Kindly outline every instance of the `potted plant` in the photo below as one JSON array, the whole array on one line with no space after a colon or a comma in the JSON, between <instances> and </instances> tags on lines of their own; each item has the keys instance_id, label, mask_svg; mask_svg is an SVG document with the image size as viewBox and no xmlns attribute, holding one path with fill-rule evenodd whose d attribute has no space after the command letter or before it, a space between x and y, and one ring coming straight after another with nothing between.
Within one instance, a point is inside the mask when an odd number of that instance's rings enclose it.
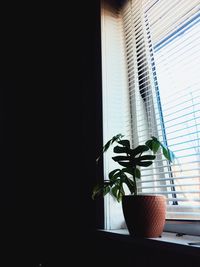
<instances>
[{"instance_id":1,"label":"potted plant","mask_svg":"<svg viewBox=\"0 0 200 267\"><path fill-rule=\"evenodd\" d=\"M97 196L101 195L106 196L109 192L118 202L122 202L122 208L126 224L130 235L138 237L158 237L162 234L165 222L166 212L166 201L165 196L161 195L138 194L137 179L141 179L141 174L140 167L147 167L153 164L153 162L156 158L156 154L161 151L164 157L171 163L174 159L174 154L162 143L155 137L153 136L142 145L132 148L129 140L123 138L123 134L119 134L112 137L103 147L103 153L107 151L116 142L116 146L114 146L113 151L116 155L111 158L121 166L109 172L108 179L104 180L102 184L94 185L92 197L93 199ZM128 189L129 194L125 193ZM98 162L101 155L97 159Z\"/></svg>"}]
</instances>

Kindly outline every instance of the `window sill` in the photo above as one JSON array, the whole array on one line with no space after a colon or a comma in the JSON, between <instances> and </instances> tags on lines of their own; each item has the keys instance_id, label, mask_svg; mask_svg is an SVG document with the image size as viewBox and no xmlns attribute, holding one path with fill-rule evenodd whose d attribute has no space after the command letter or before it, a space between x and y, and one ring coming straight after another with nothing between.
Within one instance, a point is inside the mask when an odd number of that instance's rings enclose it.
<instances>
[{"instance_id":1,"label":"window sill","mask_svg":"<svg viewBox=\"0 0 200 267\"><path fill-rule=\"evenodd\" d=\"M112 230L108 230L98 229L98 233L110 239L122 242L130 243L140 245L148 246L162 249L163 248L169 250L171 250L189 255L193 255L198 256L200 257L200 244L195 244L193 243L200 242L200 237L198 236L193 236L187 235L177 236L176 233L163 232L162 237L156 238L135 238L129 235L128 230L126 229Z\"/></svg>"}]
</instances>

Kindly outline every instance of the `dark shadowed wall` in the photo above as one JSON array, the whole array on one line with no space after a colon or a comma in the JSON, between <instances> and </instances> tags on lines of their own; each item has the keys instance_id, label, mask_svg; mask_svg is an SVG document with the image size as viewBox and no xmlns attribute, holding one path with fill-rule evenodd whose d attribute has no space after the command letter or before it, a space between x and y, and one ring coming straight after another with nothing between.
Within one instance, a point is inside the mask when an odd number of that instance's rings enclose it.
<instances>
[{"instance_id":1,"label":"dark shadowed wall","mask_svg":"<svg viewBox=\"0 0 200 267\"><path fill-rule=\"evenodd\" d=\"M92 241L92 233L97 224L103 223L99 219L102 212L102 207L96 213L96 203L91 198L91 190L96 179L96 170L95 159L102 144L101 99L101 87L100 30L100 4L98 0L82 3L68 3L63 7L48 6L44 5L28 7L22 12L17 9L14 16L10 13L10 23L5 24L5 34L1 36L4 42L3 59L1 66L3 77L0 84L1 124L1 178L0 182L1 234L5 236L1 241L6 253L7 265L19 263L23 266L36 266L40 261L49 266L61 266L57 264L67 264L72 258L74 263L79 259L79 255L89 264L91 260ZM83 248L90 253L82 254ZM76 250L77 257L73 257Z\"/></svg>"}]
</instances>

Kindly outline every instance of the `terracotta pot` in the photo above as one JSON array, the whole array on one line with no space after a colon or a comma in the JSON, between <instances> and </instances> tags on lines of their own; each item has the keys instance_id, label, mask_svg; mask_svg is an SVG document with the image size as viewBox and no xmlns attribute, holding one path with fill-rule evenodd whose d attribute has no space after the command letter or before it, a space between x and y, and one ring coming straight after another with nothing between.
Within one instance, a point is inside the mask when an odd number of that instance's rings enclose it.
<instances>
[{"instance_id":1,"label":"terracotta pot","mask_svg":"<svg viewBox=\"0 0 200 267\"><path fill-rule=\"evenodd\" d=\"M125 221L130 235L137 237L143 237L152 238L161 236L163 231L166 215L166 200L165 196L159 195L136 195L138 196L130 195L126 195L128 196L123 196L122 201L122 205Z\"/></svg>"}]
</instances>

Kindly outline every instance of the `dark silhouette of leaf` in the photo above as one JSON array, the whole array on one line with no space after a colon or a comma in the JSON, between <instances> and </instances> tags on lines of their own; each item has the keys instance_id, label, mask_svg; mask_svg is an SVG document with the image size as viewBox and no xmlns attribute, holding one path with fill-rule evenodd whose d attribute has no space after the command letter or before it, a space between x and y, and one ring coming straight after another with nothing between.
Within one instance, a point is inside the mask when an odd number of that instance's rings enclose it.
<instances>
[{"instance_id":1,"label":"dark silhouette of leaf","mask_svg":"<svg viewBox=\"0 0 200 267\"><path fill-rule=\"evenodd\" d=\"M131 194L134 193L135 189L135 183L132 181L134 180L132 180L126 176L124 183L126 184Z\"/></svg>"},{"instance_id":2,"label":"dark silhouette of leaf","mask_svg":"<svg viewBox=\"0 0 200 267\"><path fill-rule=\"evenodd\" d=\"M121 134L117 134L117 135L113 137L110 141L111 141L111 145L112 144L115 142L120 142L121 138L122 138L125 136Z\"/></svg>"},{"instance_id":3,"label":"dark silhouette of leaf","mask_svg":"<svg viewBox=\"0 0 200 267\"><path fill-rule=\"evenodd\" d=\"M115 198L119 197L118 196L119 185L117 183L111 190L112 193Z\"/></svg>"},{"instance_id":4,"label":"dark silhouette of leaf","mask_svg":"<svg viewBox=\"0 0 200 267\"><path fill-rule=\"evenodd\" d=\"M117 134L117 135L113 137L108 141L107 142L103 147L103 149L102 153L96 160L96 162L98 162L102 154L106 152L113 143L116 142L120 141L123 136L122 134Z\"/></svg>"},{"instance_id":5,"label":"dark silhouette of leaf","mask_svg":"<svg viewBox=\"0 0 200 267\"><path fill-rule=\"evenodd\" d=\"M131 168L132 167L133 168L134 167L132 162L128 162L118 161L118 165L119 164L124 167Z\"/></svg>"},{"instance_id":6,"label":"dark silhouette of leaf","mask_svg":"<svg viewBox=\"0 0 200 267\"><path fill-rule=\"evenodd\" d=\"M113 150L115 154L116 153L126 153L126 154L130 153L131 149L123 146L124 147L116 146L115 146Z\"/></svg>"},{"instance_id":7,"label":"dark silhouette of leaf","mask_svg":"<svg viewBox=\"0 0 200 267\"><path fill-rule=\"evenodd\" d=\"M117 195L117 201L120 202L121 202L123 194L124 195L125 195L125 191L124 191L122 183L120 183L119 188Z\"/></svg>"},{"instance_id":8,"label":"dark silhouette of leaf","mask_svg":"<svg viewBox=\"0 0 200 267\"><path fill-rule=\"evenodd\" d=\"M104 196L110 192L110 185L106 185L105 187L104 185L103 192L103 196Z\"/></svg>"},{"instance_id":9,"label":"dark silhouette of leaf","mask_svg":"<svg viewBox=\"0 0 200 267\"><path fill-rule=\"evenodd\" d=\"M116 169L112 171L109 173L109 179L111 180L115 180L115 176L116 178L119 174L121 170L120 169Z\"/></svg>"},{"instance_id":10,"label":"dark silhouette of leaf","mask_svg":"<svg viewBox=\"0 0 200 267\"><path fill-rule=\"evenodd\" d=\"M141 177L140 167L146 167L151 166L156 157L155 153L156 154L160 148L162 153L165 158L171 162L175 157L174 153L168 149L166 145L161 143L157 138L153 136L148 140L146 141L145 145L138 145L135 149L130 148L130 144L129 140L120 140L124 135L118 134L108 141L103 148L103 152L106 152L113 143L116 142L119 144L114 147L113 152L119 154L123 154L112 157L113 160L124 168L113 169L109 174L109 180L104 180L103 184L95 186L93 190L92 198L94 199L95 196L102 194L104 196L110 192L119 203L122 199L122 197L125 193L123 185L126 185L129 190L130 194L137 194L137 187L136 178L140 179ZM148 151L148 150L152 151L154 155L146 155L146 153L142 156L143 153Z\"/></svg>"},{"instance_id":11,"label":"dark silhouette of leaf","mask_svg":"<svg viewBox=\"0 0 200 267\"><path fill-rule=\"evenodd\" d=\"M125 147L130 148L130 141L128 140L121 140L119 141L118 142L118 143Z\"/></svg>"},{"instance_id":12,"label":"dark silhouette of leaf","mask_svg":"<svg viewBox=\"0 0 200 267\"><path fill-rule=\"evenodd\" d=\"M141 177L141 173L139 169L137 168L135 168L135 174L134 172L135 178L136 176L139 180Z\"/></svg>"},{"instance_id":13,"label":"dark silhouette of leaf","mask_svg":"<svg viewBox=\"0 0 200 267\"><path fill-rule=\"evenodd\" d=\"M111 145L113 143L111 141L113 140L109 140L105 145L103 148L103 152L106 152Z\"/></svg>"},{"instance_id":14,"label":"dark silhouette of leaf","mask_svg":"<svg viewBox=\"0 0 200 267\"><path fill-rule=\"evenodd\" d=\"M130 174L133 175L135 174L134 169L135 168L129 167L131 168L126 167L128 168L123 168L122 171Z\"/></svg>"},{"instance_id":15,"label":"dark silhouette of leaf","mask_svg":"<svg viewBox=\"0 0 200 267\"><path fill-rule=\"evenodd\" d=\"M153 162L151 161L144 161L142 162L138 162L137 165L145 167L147 167L151 165L152 165Z\"/></svg>"},{"instance_id":16,"label":"dark silhouette of leaf","mask_svg":"<svg viewBox=\"0 0 200 267\"><path fill-rule=\"evenodd\" d=\"M93 188L92 199L93 199L97 196L101 194L103 191L103 189L104 185L100 185L98 184Z\"/></svg>"},{"instance_id":17,"label":"dark silhouette of leaf","mask_svg":"<svg viewBox=\"0 0 200 267\"><path fill-rule=\"evenodd\" d=\"M126 161L130 160L130 157L128 156L115 156L111 158L113 159L113 160L117 162L120 161Z\"/></svg>"},{"instance_id":18,"label":"dark silhouette of leaf","mask_svg":"<svg viewBox=\"0 0 200 267\"><path fill-rule=\"evenodd\" d=\"M149 147L145 145L140 145L134 149L132 149L131 154L131 156L135 156L139 154L149 150Z\"/></svg>"},{"instance_id":19,"label":"dark silhouette of leaf","mask_svg":"<svg viewBox=\"0 0 200 267\"><path fill-rule=\"evenodd\" d=\"M135 159L139 159L140 161L147 160L153 160L157 157L154 155L143 155L145 156L141 156Z\"/></svg>"},{"instance_id":20,"label":"dark silhouette of leaf","mask_svg":"<svg viewBox=\"0 0 200 267\"><path fill-rule=\"evenodd\" d=\"M145 142L146 147L147 145L152 151L152 144L153 140L149 140Z\"/></svg>"}]
</instances>

